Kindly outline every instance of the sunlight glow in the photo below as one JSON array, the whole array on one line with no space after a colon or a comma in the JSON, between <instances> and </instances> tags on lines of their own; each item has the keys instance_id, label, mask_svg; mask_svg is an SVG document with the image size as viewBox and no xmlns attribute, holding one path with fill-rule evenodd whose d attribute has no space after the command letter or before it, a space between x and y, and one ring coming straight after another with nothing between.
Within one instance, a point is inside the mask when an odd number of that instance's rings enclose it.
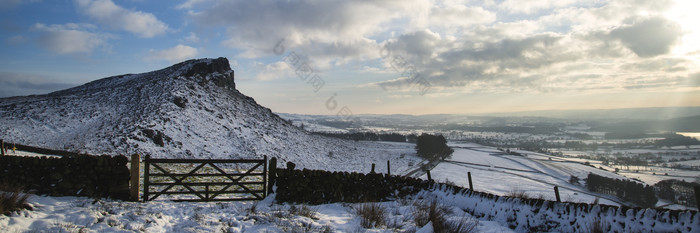
<instances>
[{"instance_id":1,"label":"sunlight glow","mask_svg":"<svg viewBox=\"0 0 700 233\"><path fill-rule=\"evenodd\" d=\"M700 14L696 13L699 8L700 10L700 1L688 0L681 0L676 2L674 6L667 12L665 16L670 19L679 23L683 30L684 34L680 43L673 51L675 55L689 55L691 54L700 55L700 23ZM697 55L695 59L697 62Z\"/></svg>"}]
</instances>

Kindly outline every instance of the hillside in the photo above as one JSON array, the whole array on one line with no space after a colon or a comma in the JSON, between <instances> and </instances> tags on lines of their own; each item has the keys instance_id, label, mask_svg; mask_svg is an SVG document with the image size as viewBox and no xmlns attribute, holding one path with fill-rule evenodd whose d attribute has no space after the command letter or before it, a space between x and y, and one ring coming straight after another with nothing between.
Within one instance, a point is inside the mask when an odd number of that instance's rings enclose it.
<instances>
[{"instance_id":1,"label":"hillside","mask_svg":"<svg viewBox=\"0 0 700 233\"><path fill-rule=\"evenodd\" d=\"M161 70L146 73L119 75L98 80L73 88L42 95L0 98L0 134L5 141L53 149L112 155L138 153L155 157L182 158L238 158L270 156L280 158L281 162L292 161L303 167L320 168L335 170L352 170L369 167L370 163L380 163L414 151L411 144L392 144L348 141L314 135L297 128L235 89L234 74L226 58L188 60ZM397 161L396 168L406 167L405 161Z\"/></svg>"}]
</instances>

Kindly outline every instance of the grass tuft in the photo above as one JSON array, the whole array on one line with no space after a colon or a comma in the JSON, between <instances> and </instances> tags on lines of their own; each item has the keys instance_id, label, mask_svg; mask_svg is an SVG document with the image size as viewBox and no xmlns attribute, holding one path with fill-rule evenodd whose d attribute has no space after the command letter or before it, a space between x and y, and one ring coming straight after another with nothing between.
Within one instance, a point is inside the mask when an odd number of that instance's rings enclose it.
<instances>
[{"instance_id":1,"label":"grass tuft","mask_svg":"<svg viewBox=\"0 0 700 233\"><path fill-rule=\"evenodd\" d=\"M527 199L531 197L523 190L518 189L514 189L512 190L506 194L506 196L511 197L523 199Z\"/></svg>"},{"instance_id":2,"label":"grass tuft","mask_svg":"<svg viewBox=\"0 0 700 233\"><path fill-rule=\"evenodd\" d=\"M365 203L354 206L355 213L361 218L361 226L365 228L371 228L381 226L386 226L387 208L378 203Z\"/></svg>"},{"instance_id":3,"label":"grass tuft","mask_svg":"<svg viewBox=\"0 0 700 233\"><path fill-rule=\"evenodd\" d=\"M306 205L294 206L294 205L289 208L289 213L292 215L302 216L310 218L316 220L318 220L317 216L316 218L317 209L312 208Z\"/></svg>"},{"instance_id":4,"label":"grass tuft","mask_svg":"<svg viewBox=\"0 0 700 233\"><path fill-rule=\"evenodd\" d=\"M24 209L32 210L33 209L27 202L30 195L26 193L23 193L21 188L19 187L4 184L0 186L0 214L9 215L14 212Z\"/></svg>"},{"instance_id":5,"label":"grass tuft","mask_svg":"<svg viewBox=\"0 0 700 233\"><path fill-rule=\"evenodd\" d=\"M585 227L588 229L584 229L583 232L598 233L602 233L607 232L605 225L605 223L599 219L594 219Z\"/></svg>"},{"instance_id":6,"label":"grass tuft","mask_svg":"<svg viewBox=\"0 0 700 233\"><path fill-rule=\"evenodd\" d=\"M416 225L422 227L432 222L433 231L437 233L449 232L450 233L454 232L459 233L468 233L475 232L478 225L478 220L470 216L464 216L456 220L451 220L446 217L452 213L449 207L439 204L437 200L434 200L430 202L421 201L414 203L413 214Z\"/></svg>"}]
</instances>

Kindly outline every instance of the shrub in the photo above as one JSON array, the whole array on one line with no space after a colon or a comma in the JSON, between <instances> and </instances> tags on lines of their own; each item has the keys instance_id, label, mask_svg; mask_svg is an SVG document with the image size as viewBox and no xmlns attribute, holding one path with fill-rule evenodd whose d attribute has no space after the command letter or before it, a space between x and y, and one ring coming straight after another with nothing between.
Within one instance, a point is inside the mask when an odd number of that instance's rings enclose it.
<instances>
[{"instance_id":1,"label":"shrub","mask_svg":"<svg viewBox=\"0 0 700 233\"><path fill-rule=\"evenodd\" d=\"M386 222L387 208L378 203L365 203L354 206L355 213L361 218L361 226L365 228L370 228L380 226L385 226Z\"/></svg>"},{"instance_id":2,"label":"shrub","mask_svg":"<svg viewBox=\"0 0 700 233\"><path fill-rule=\"evenodd\" d=\"M21 192L22 188L6 185L0 185L0 214L7 215L11 214L13 212L18 211L23 209L27 209L32 210L32 208L27 202L29 194Z\"/></svg>"}]
</instances>

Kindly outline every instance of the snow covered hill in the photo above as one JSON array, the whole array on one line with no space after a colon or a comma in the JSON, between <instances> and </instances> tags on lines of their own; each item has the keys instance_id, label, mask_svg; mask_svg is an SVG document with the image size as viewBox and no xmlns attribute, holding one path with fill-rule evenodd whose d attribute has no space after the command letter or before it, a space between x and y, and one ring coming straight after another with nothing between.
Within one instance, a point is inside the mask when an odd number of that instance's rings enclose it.
<instances>
[{"instance_id":1,"label":"snow covered hill","mask_svg":"<svg viewBox=\"0 0 700 233\"><path fill-rule=\"evenodd\" d=\"M161 70L146 73L119 75L98 80L73 88L42 95L0 98L0 135L6 141L54 149L113 155L138 153L155 157L182 158L243 158L268 156L280 158L281 162L292 161L303 167L331 170L355 170L368 168L371 163L384 163L390 159L397 173L402 169L408 170L407 163L418 159L412 156L397 160L401 154L415 154L413 145L404 143L388 143L356 142L323 137L309 133L296 127L235 89L234 74L226 58L189 60Z\"/></svg>"}]
</instances>

